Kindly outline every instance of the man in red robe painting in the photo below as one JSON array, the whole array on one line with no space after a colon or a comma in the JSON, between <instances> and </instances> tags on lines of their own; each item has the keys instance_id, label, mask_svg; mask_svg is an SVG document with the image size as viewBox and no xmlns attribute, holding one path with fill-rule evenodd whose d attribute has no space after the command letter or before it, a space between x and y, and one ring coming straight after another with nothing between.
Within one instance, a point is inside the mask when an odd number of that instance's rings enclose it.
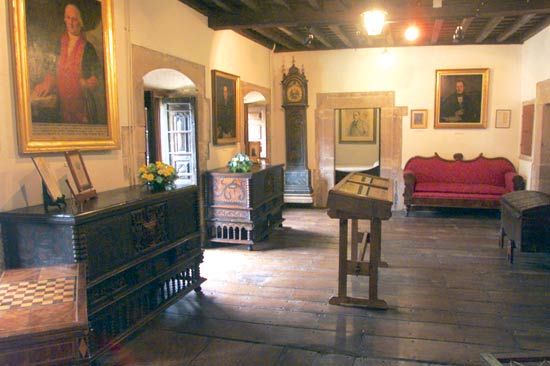
<instances>
[{"instance_id":1,"label":"man in red robe painting","mask_svg":"<svg viewBox=\"0 0 550 366\"><path fill-rule=\"evenodd\" d=\"M98 87L102 72L96 51L91 43L87 41L85 35L82 31L83 23L80 11L75 5L69 4L65 7L64 18L66 30L61 37L59 53L55 74L47 73L43 81L35 87L32 93L34 97L46 97L53 94L57 91L61 122L72 123L98 123L96 105L92 91Z\"/></svg>"}]
</instances>

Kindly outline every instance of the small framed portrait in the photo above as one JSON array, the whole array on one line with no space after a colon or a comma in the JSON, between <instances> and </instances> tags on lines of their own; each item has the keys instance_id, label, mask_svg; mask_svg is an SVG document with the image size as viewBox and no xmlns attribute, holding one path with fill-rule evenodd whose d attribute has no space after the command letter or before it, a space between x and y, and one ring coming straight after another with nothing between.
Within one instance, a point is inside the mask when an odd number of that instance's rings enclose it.
<instances>
[{"instance_id":1,"label":"small framed portrait","mask_svg":"<svg viewBox=\"0 0 550 366\"><path fill-rule=\"evenodd\" d=\"M68 165L75 184L77 188L78 192L84 191L92 189L92 185L81 155L78 150L74 150L65 153L66 160Z\"/></svg>"},{"instance_id":2,"label":"small framed portrait","mask_svg":"<svg viewBox=\"0 0 550 366\"><path fill-rule=\"evenodd\" d=\"M339 143L376 143L376 137L377 133L376 128L379 117L379 109L373 108L357 109L342 109L338 110L339 116Z\"/></svg>"},{"instance_id":3,"label":"small framed portrait","mask_svg":"<svg viewBox=\"0 0 550 366\"><path fill-rule=\"evenodd\" d=\"M427 115L428 113L427 109L418 109L414 110L411 110L411 114L410 127L412 129L423 129L427 128Z\"/></svg>"},{"instance_id":4,"label":"small framed portrait","mask_svg":"<svg viewBox=\"0 0 550 366\"><path fill-rule=\"evenodd\" d=\"M434 113L434 128L485 128L487 119L487 107L489 76L489 69L483 69L436 70L435 104Z\"/></svg>"},{"instance_id":5,"label":"small framed portrait","mask_svg":"<svg viewBox=\"0 0 550 366\"><path fill-rule=\"evenodd\" d=\"M212 70L212 94L213 114L212 118L213 124L212 132L213 136L213 145L235 144L238 140L238 131L237 131L239 112L239 77L216 70Z\"/></svg>"},{"instance_id":6,"label":"small framed portrait","mask_svg":"<svg viewBox=\"0 0 550 366\"><path fill-rule=\"evenodd\" d=\"M509 109L498 109L496 110L495 119L495 128L510 128L511 124L511 110Z\"/></svg>"},{"instance_id":7,"label":"small framed portrait","mask_svg":"<svg viewBox=\"0 0 550 366\"><path fill-rule=\"evenodd\" d=\"M12 44L14 57L16 108L19 149L20 153L57 152L74 149L89 150L103 150L118 149L120 145L120 133L118 123L117 98L113 30L112 0L81 0L69 2L62 0L15 0L8 2L12 31Z\"/></svg>"}]
</instances>

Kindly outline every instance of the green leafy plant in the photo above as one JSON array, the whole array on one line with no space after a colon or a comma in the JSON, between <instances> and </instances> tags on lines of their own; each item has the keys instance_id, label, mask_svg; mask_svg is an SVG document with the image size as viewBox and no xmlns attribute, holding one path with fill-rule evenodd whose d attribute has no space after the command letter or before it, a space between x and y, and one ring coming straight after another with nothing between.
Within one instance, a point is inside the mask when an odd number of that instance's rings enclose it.
<instances>
[{"instance_id":1,"label":"green leafy plant","mask_svg":"<svg viewBox=\"0 0 550 366\"><path fill-rule=\"evenodd\" d=\"M242 153L237 153L228 163L228 165L227 165L232 172L248 172L253 164L253 163L246 154Z\"/></svg>"}]
</instances>

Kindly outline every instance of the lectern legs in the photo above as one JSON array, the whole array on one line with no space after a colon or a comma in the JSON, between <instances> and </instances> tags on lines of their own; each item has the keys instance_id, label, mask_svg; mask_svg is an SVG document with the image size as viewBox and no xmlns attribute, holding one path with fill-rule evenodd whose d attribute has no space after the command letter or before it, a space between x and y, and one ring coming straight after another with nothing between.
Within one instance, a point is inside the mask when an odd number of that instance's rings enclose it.
<instances>
[{"instance_id":1,"label":"lectern legs","mask_svg":"<svg viewBox=\"0 0 550 366\"><path fill-rule=\"evenodd\" d=\"M333 305L345 305L379 309L388 309L387 303L384 300L378 299L378 271L381 261L381 220L378 218L371 218L371 237L369 262L365 262L361 260L363 258L357 258L357 219L352 219L352 256L350 261L347 257L348 247L348 219L340 218L339 243L339 258L338 281L338 296L330 298L329 303ZM369 299L351 297L347 296L347 275L355 275L369 276ZM365 245L367 233L364 233Z\"/></svg>"}]
</instances>

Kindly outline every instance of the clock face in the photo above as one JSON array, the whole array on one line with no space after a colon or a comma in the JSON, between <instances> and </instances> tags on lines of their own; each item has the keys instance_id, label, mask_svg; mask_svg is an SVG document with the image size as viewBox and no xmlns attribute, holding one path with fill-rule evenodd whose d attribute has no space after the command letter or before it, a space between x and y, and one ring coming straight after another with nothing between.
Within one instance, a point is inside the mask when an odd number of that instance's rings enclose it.
<instances>
[{"instance_id":1,"label":"clock face","mask_svg":"<svg viewBox=\"0 0 550 366\"><path fill-rule=\"evenodd\" d=\"M297 102L301 101L303 96L303 92L301 86L295 83L289 86L287 90L287 100L290 102Z\"/></svg>"}]
</instances>

